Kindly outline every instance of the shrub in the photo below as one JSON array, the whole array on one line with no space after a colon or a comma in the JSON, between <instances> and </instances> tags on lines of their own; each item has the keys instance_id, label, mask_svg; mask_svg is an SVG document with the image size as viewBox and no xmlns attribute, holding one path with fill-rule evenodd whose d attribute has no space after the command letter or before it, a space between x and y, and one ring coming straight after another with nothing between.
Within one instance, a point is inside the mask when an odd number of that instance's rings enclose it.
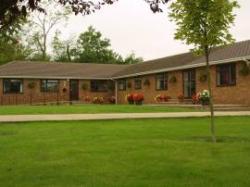
<instances>
[{"instance_id":1,"label":"shrub","mask_svg":"<svg viewBox=\"0 0 250 187\"><path fill-rule=\"evenodd\" d=\"M126 101L130 104L134 104L133 95L134 94L127 94L125 98Z\"/></svg>"},{"instance_id":2,"label":"shrub","mask_svg":"<svg viewBox=\"0 0 250 187\"><path fill-rule=\"evenodd\" d=\"M89 103L91 100L92 99L88 96L87 95L84 99L85 102Z\"/></svg>"},{"instance_id":3,"label":"shrub","mask_svg":"<svg viewBox=\"0 0 250 187\"><path fill-rule=\"evenodd\" d=\"M170 98L171 100L171 97L169 96L164 95L166 94L160 94L155 97L155 101L160 102L165 102L169 101Z\"/></svg>"},{"instance_id":4,"label":"shrub","mask_svg":"<svg viewBox=\"0 0 250 187\"><path fill-rule=\"evenodd\" d=\"M92 102L95 104L103 104L104 102L104 98L102 97L94 97Z\"/></svg>"},{"instance_id":5,"label":"shrub","mask_svg":"<svg viewBox=\"0 0 250 187\"><path fill-rule=\"evenodd\" d=\"M116 99L115 96L113 96L108 99L108 100L110 104L115 104L116 103Z\"/></svg>"},{"instance_id":6,"label":"shrub","mask_svg":"<svg viewBox=\"0 0 250 187\"><path fill-rule=\"evenodd\" d=\"M136 105L141 105L144 100L144 95L141 93L137 93L133 94L133 100Z\"/></svg>"}]
</instances>

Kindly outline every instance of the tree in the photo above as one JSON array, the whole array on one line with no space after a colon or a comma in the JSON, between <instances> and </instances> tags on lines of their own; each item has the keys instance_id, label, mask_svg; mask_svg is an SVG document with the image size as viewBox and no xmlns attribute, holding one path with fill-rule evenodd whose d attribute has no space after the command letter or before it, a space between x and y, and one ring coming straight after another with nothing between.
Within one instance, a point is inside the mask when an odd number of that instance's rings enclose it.
<instances>
[{"instance_id":1,"label":"tree","mask_svg":"<svg viewBox=\"0 0 250 187\"><path fill-rule=\"evenodd\" d=\"M129 54L123 61L123 64L134 64L143 62L143 58L139 57L135 57L137 56L133 53Z\"/></svg>"},{"instance_id":2,"label":"tree","mask_svg":"<svg viewBox=\"0 0 250 187\"><path fill-rule=\"evenodd\" d=\"M88 63L122 63L122 58L110 48L111 44L110 45L110 40L106 38L103 38L101 32L97 31L92 27L89 27L87 31L81 34L80 35L77 41L77 47L76 56L75 60L79 62Z\"/></svg>"},{"instance_id":3,"label":"tree","mask_svg":"<svg viewBox=\"0 0 250 187\"><path fill-rule=\"evenodd\" d=\"M40 12L36 13L33 14L36 16L31 16L29 20L28 19L29 25L28 29L32 27L31 33L27 35L30 40L29 41L29 45L33 50L34 55L33 53L34 58L32 57L33 60L45 60L43 61L49 60L48 49L48 38L52 30L55 27L62 21L68 20L67 19L70 12L67 8L67 7L62 10L56 6L56 4L51 0L46 0L49 2L45 3L43 0L43 4L47 11L46 14Z\"/></svg>"},{"instance_id":4,"label":"tree","mask_svg":"<svg viewBox=\"0 0 250 187\"><path fill-rule=\"evenodd\" d=\"M215 127L214 116L213 95L211 85L211 81L210 66L209 62L210 54L212 49L218 46L227 44L233 42L232 36L229 32L229 28L231 24L233 24L235 17L233 13L234 8L238 7L237 0L192 0L194 1L186 0L177 0L170 5L171 12L169 17L176 22L177 26L177 30L175 34L175 38L186 42L189 46L190 44L194 45L194 50L199 52L205 56L206 66L206 70L208 87L210 94L210 100L211 124L211 128L212 138L213 142L216 142Z\"/></svg>"},{"instance_id":5,"label":"tree","mask_svg":"<svg viewBox=\"0 0 250 187\"><path fill-rule=\"evenodd\" d=\"M14 21L20 17L24 16L25 18L32 11L36 10L41 12L45 12L47 13L51 11L51 10L48 11L46 7L44 7L41 1L42 0L0 0L0 31L4 28L9 27ZM64 5L70 6L71 9L76 15L80 13L85 15L88 14L92 13L101 8L101 6L108 4L109 5L113 4L114 2L119 0L101 0L97 1L77 0L53 0L56 2L60 4L66 6ZM150 5L151 10L155 13L156 12L161 12L160 4L164 4L168 2L170 0L143 0L146 2Z\"/></svg>"},{"instance_id":6,"label":"tree","mask_svg":"<svg viewBox=\"0 0 250 187\"><path fill-rule=\"evenodd\" d=\"M63 41L60 38L61 33L58 30L55 34L55 35L52 42L53 53L53 57L54 61L63 62L69 62L73 61L75 57L75 53L76 49L75 44L73 40L74 39L71 39Z\"/></svg>"},{"instance_id":7,"label":"tree","mask_svg":"<svg viewBox=\"0 0 250 187\"><path fill-rule=\"evenodd\" d=\"M25 59L28 55L29 51L23 46L20 39L22 34L21 26L24 22L26 20L20 19L18 20L16 20L15 23L12 24L12 26L3 30L5 32L0 32L0 64L6 63L10 61L17 60L21 60Z\"/></svg>"}]
</instances>

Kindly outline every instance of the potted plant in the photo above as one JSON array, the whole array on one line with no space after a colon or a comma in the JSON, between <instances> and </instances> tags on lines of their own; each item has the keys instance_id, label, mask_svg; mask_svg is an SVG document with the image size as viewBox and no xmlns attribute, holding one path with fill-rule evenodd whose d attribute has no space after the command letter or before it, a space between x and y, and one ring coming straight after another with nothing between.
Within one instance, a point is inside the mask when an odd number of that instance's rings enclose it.
<instances>
[{"instance_id":1,"label":"potted plant","mask_svg":"<svg viewBox=\"0 0 250 187\"><path fill-rule=\"evenodd\" d=\"M102 97L94 97L92 102L95 104L103 104L104 102L104 98Z\"/></svg>"},{"instance_id":2,"label":"potted plant","mask_svg":"<svg viewBox=\"0 0 250 187\"><path fill-rule=\"evenodd\" d=\"M92 100L91 99L89 96L86 96L84 99L85 102L88 103Z\"/></svg>"},{"instance_id":3,"label":"potted plant","mask_svg":"<svg viewBox=\"0 0 250 187\"><path fill-rule=\"evenodd\" d=\"M30 89L34 89L36 87L36 83L34 82L29 82L28 85L29 90Z\"/></svg>"},{"instance_id":4,"label":"potted plant","mask_svg":"<svg viewBox=\"0 0 250 187\"><path fill-rule=\"evenodd\" d=\"M150 86L150 80L149 79L145 79L144 84L143 82L144 86Z\"/></svg>"},{"instance_id":5,"label":"potted plant","mask_svg":"<svg viewBox=\"0 0 250 187\"><path fill-rule=\"evenodd\" d=\"M172 83L176 83L177 81L176 75L175 77L174 75L170 77L169 82Z\"/></svg>"},{"instance_id":6,"label":"potted plant","mask_svg":"<svg viewBox=\"0 0 250 187\"><path fill-rule=\"evenodd\" d=\"M133 99L135 104L138 105L142 105L142 104L144 100L144 95L141 93L135 93L137 94L133 94Z\"/></svg>"},{"instance_id":7,"label":"potted plant","mask_svg":"<svg viewBox=\"0 0 250 187\"><path fill-rule=\"evenodd\" d=\"M240 75L245 76L249 75L250 73L250 67L246 62L241 65L241 69L239 71Z\"/></svg>"},{"instance_id":8,"label":"potted plant","mask_svg":"<svg viewBox=\"0 0 250 187\"><path fill-rule=\"evenodd\" d=\"M205 105L209 105L210 99L210 94L208 90L203 90L200 95L199 99L202 105L204 106Z\"/></svg>"},{"instance_id":9,"label":"potted plant","mask_svg":"<svg viewBox=\"0 0 250 187\"><path fill-rule=\"evenodd\" d=\"M108 100L110 104L115 104L116 103L116 99L115 96L111 96Z\"/></svg>"},{"instance_id":10,"label":"potted plant","mask_svg":"<svg viewBox=\"0 0 250 187\"><path fill-rule=\"evenodd\" d=\"M86 91L87 89L88 91L88 84L87 83L83 83L81 86L82 90Z\"/></svg>"},{"instance_id":11,"label":"potted plant","mask_svg":"<svg viewBox=\"0 0 250 187\"><path fill-rule=\"evenodd\" d=\"M172 98L169 96L164 95L166 94L160 94L156 96L155 99L157 102L167 102L170 101L168 100Z\"/></svg>"},{"instance_id":12,"label":"potted plant","mask_svg":"<svg viewBox=\"0 0 250 187\"><path fill-rule=\"evenodd\" d=\"M130 104L134 104L133 94L127 94L125 100L126 98L126 101Z\"/></svg>"},{"instance_id":13,"label":"potted plant","mask_svg":"<svg viewBox=\"0 0 250 187\"><path fill-rule=\"evenodd\" d=\"M206 82L207 80L207 75L205 74L201 74L199 78L200 82Z\"/></svg>"}]
</instances>

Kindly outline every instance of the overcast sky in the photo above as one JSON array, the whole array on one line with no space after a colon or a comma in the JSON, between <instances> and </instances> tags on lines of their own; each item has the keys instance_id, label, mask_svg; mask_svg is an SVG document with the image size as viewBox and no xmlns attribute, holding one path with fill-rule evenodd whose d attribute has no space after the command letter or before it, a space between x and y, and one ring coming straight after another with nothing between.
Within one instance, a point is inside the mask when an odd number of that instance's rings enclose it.
<instances>
[{"instance_id":1,"label":"overcast sky","mask_svg":"<svg viewBox=\"0 0 250 187\"><path fill-rule=\"evenodd\" d=\"M78 36L79 33L85 31L89 25L94 26L97 30L101 31L103 35L111 40L112 48L117 52L125 56L131 52L135 52L137 56L141 56L146 60L163 57L188 51L191 48L181 42L174 39L175 25L174 23L169 21L168 14L168 9L166 5L163 13L153 14L146 3L142 0L120 0L113 5L104 7L99 11L94 14L87 16L72 16L69 21L69 24L61 30L65 37ZM236 11L237 17L236 16L235 26L231 29L233 35L236 39L238 41L250 39L250 0L237 0L242 7Z\"/></svg>"}]
</instances>

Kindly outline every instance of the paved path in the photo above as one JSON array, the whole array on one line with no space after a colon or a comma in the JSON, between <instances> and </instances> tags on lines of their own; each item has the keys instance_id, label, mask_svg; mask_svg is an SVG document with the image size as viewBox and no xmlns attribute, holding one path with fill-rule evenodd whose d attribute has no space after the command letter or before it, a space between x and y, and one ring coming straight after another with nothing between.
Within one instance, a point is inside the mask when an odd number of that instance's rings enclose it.
<instances>
[{"instance_id":1,"label":"paved path","mask_svg":"<svg viewBox=\"0 0 250 187\"><path fill-rule=\"evenodd\" d=\"M131 113L99 114L62 114L40 115L0 115L0 122L19 122L40 121L60 121L79 120L102 120L123 119L137 119L158 118L177 118L198 117L206 117L210 115L210 113L208 112L179 112L177 113ZM250 116L250 111L238 111L236 112L215 112L216 117L217 116Z\"/></svg>"}]
</instances>

